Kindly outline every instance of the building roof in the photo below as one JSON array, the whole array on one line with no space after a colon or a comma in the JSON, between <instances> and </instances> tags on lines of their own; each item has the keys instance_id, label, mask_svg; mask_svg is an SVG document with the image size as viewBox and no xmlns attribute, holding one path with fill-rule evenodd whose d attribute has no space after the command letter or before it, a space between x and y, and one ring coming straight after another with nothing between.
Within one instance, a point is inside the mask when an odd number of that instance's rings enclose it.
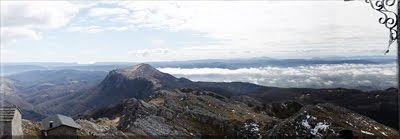
<instances>
[{"instance_id":1,"label":"building roof","mask_svg":"<svg viewBox=\"0 0 400 139\"><path fill-rule=\"evenodd\" d=\"M44 130L48 130L59 127L60 126L66 126L78 129L81 128L79 124L77 124L71 117L63 116L65 115L55 114L57 115L50 116L44 119L41 123L44 129ZM50 121L53 121L53 126L52 128L48 127L50 126Z\"/></svg>"},{"instance_id":2,"label":"building roof","mask_svg":"<svg viewBox=\"0 0 400 139\"><path fill-rule=\"evenodd\" d=\"M8 122L13 120L14 116L16 111L18 110L19 113L21 111L16 107L0 107L0 122Z\"/></svg>"}]
</instances>

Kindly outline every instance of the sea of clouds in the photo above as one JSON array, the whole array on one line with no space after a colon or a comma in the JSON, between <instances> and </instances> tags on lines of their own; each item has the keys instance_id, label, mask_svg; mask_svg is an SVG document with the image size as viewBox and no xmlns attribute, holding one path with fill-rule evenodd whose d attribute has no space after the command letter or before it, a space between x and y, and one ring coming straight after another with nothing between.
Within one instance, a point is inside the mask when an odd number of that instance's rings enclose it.
<instances>
[{"instance_id":1,"label":"sea of clouds","mask_svg":"<svg viewBox=\"0 0 400 139\"><path fill-rule=\"evenodd\" d=\"M231 82L235 81L255 83L256 84L266 86L312 88L337 88L335 87L349 88L366 90L385 89L396 86L397 80L396 75L397 67L395 63L391 64L326 64L292 67L267 67L232 69L210 68L194 68L190 69L180 68L160 68L159 70L173 75L177 77L184 77L196 81L227 82Z\"/></svg>"}]
</instances>

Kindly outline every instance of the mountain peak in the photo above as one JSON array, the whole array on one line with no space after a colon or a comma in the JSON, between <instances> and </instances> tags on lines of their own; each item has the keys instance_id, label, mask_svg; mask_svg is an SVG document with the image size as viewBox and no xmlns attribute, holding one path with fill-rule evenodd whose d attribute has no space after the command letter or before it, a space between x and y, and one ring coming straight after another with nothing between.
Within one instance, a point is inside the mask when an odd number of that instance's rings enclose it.
<instances>
[{"instance_id":1,"label":"mountain peak","mask_svg":"<svg viewBox=\"0 0 400 139\"><path fill-rule=\"evenodd\" d=\"M130 79L141 77L142 78L147 78L152 77L163 76L164 73L161 72L155 68L148 64L142 63L141 64L133 65L135 66L130 66L125 68L112 71L113 72L118 74L122 74L124 76Z\"/></svg>"},{"instance_id":2,"label":"mountain peak","mask_svg":"<svg viewBox=\"0 0 400 139\"><path fill-rule=\"evenodd\" d=\"M178 79L171 75L166 73L161 72L156 69L148 64L138 64L136 65L111 71L109 73L106 77L97 88L100 88L90 94L92 100L89 105L98 107L99 108L105 106L113 105L119 102L124 99L129 98L137 98L142 99L151 96L156 90L160 89L173 88L178 88L175 86L181 85Z\"/></svg>"},{"instance_id":3,"label":"mountain peak","mask_svg":"<svg viewBox=\"0 0 400 139\"><path fill-rule=\"evenodd\" d=\"M157 70L155 68L148 64L144 63L141 63L139 64L125 68L128 69L136 69L134 70L140 69L149 70L147 69Z\"/></svg>"}]
</instances>

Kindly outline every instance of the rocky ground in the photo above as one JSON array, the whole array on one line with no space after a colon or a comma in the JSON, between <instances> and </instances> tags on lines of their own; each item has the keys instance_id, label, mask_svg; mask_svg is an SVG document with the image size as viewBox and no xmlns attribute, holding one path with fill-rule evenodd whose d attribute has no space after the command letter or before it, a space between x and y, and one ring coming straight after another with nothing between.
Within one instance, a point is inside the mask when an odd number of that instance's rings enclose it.
<instances>
[{"instance_id":1,"label":"rocky ground","mask_svg":"<svg viewBox=\"0 0 400 139\"><path fill-rule=\"evenodd\" d=\"M40 123L35 122L23 119L22 122L23 131L24 135L30 137L28 138L36 139L40 139L41 137L41 131L42 127Z\"/></svg>"},{"instance_id":2,"label":"rocky ground","mask_svg":"<svg viewBox=\"0 0 400 139\"><path fill-rule=\"evenodd\" d=\"M81 136L93 138L127 138L126 134L123 132L117 129L116 126L118 124L119 120L118 118L113 120L110 120L106 118L99 118L101 119L93 120L94 119L86 120L80 119L76 121L82 128L78 131L78 135Z\"/></svg>"},{"instance_id":3,"label":"rocky ground","mask_svg":"<svg viewBox=\"0 0 400 139\"><path fill-rule=\"evenodd\" d=\"M125 100L125 108L118 127L123 131L128 132L143 132L150 136L199 136L203 135L218 136L234 135L237 136L247 136L247 132L253 129L247 129L245 125L256 124L258 129L254 130L255 134L261 134L261 132L267 130L260 130L271 128L278 120L278 119L262 113L256 112L248 105L242 102L226 98L211 92L203 91L205 92L198 91L179 90L175 91L161 91L146 101L134 99Z\"/></svg>"},{"instance_id":4,"label":"rocky ground","mask_svg":"<svg viewBox=\"0 0 400 139\"><path fill-rule=\"evenodd\" d=\"M393 129L387 127L369 118L353 112L344 108L332 105L333 104L325 104L309 105L302 108L299 112L288 118L284 120L277 125L271 130L269 132L268 136L297 136L309 138L336 137L350 138L354 136L365 138L377 137L394 138L398 137L399 135L397 131ZM346 134L347 131L350 134Z\"/></svg>"},{"instance_id":5,"label":"rocky ground","mask_svg":"<svg viewBox=\"0 0 400 139\"><path fill-rule=\"evenodd\" d=\"M78 132L80 136L91 138L123 138L140 137L144 138L161 137L184 137L188 138L199 137L220 137L261 138L283 136L291 137L320 138L330 137L333 138L353 138L351 137L372 138L378 137L387 138L399 138L398 132L371 119L347 109L329 104L303 105L299 103L292 101L268 104L264 104L250 97L246 96L225 97L209 91L200 91L189 89L178 89L172 91L162 90L157 92L147 99L126 99L123 104L117 106L122 108L120 112L106 113L104 108L100 114L96 112L96 117L101 117L101 113L106 114L104 117L112 117L112 119L104 118L93 119L89 118L76 120L82 127ZM24 133L31 135L37 135L40 125L28 121L24 121ZM85 115L85 117L90 117L90 115Z\"/></svg>"}]
</instances>

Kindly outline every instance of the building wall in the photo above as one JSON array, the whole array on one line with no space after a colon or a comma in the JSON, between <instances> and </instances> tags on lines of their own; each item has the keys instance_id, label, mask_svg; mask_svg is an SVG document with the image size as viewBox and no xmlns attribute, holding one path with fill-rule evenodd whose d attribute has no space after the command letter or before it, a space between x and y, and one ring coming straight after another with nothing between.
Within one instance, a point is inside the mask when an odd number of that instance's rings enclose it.
<instances>
[{"instance_id":1,"label":"building wall","mask_svg":"<svg viewBox=\"0 0 400 139\"><path fill-rule=\"evenodd\" d=\"M1 121L0 124L0 138L15 139L19 139L23 138L22 121L21 117L21 113L17 110L15 110L14 116L12 120L8 121ZM5 137L6 136L8 137Z\"/></svg>"},{"instance_id":2,"label":"building wall","mask_svg":"<svg viewBox=\"0 0 400 139\"><path fill-rule=\"evenodd\" d=\"M14 119L12 121L12 126L11 124L13 138L22 138L23 134L22 123L22 118L21 114L19 110L16 110L14 115Z\"/></svg>"},{"instance_id":3,"label":"building wall","mask_svg":"<svg viewBox=\"0 0 400 139\"><path fill-rule=\"evenodd\" d=\"M0 138L3 136L8 136L12 135L11 132L12 125L11 127L11 121L1 121L0 124Z\"/></svg>"},{"instance_id":4,"label":"building wall","mask_svg":"<svg viewBox=\"0 0 400 139\"><path fill-rule=\"evenodd\" d=\"M65 136L76 137L77 133L77 129L66 126L59 126L61 127L57 127L53 129L47 131L47 135L50 136Z\"/></svg>"}]
</instances>

